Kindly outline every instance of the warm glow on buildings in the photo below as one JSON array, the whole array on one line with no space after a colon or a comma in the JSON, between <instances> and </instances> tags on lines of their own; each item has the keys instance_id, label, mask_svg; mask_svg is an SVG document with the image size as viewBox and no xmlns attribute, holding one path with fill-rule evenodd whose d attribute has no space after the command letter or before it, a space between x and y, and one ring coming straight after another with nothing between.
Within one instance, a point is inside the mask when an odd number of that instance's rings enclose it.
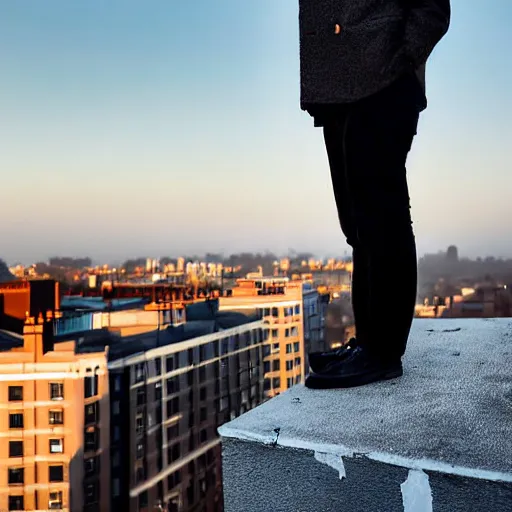
<instances>
[{"instance_id":1,"label":"warm glow on buildings","mask_svg":"<svg viewBox=\"0 0 512 512\"><path fill-rule=\"evenodd\" d=\"M75 341L53 343L53 323L40 317L36 322L32 317L26 320L22 336L0 330L0 395L1 399L0 432L3 441L0 445L1 468L0 473L0 510L48 510L77 511L108 510L110 497L109 458L109 440L110 436L107 352L78 353Z\"/></svg>"}]
</instances>

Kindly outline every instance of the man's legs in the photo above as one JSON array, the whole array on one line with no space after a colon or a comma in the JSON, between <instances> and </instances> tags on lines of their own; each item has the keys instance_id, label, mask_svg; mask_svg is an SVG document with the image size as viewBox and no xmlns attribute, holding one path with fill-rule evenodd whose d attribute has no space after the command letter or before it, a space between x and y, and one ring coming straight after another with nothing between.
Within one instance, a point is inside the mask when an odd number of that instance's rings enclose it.
<instances>
[{"instance_id":1,"label":"man's legs","mask_svg":"<svg viewBox=\"0 0 512 512\"><path fill-rule=\"evenodd\" d=\"M357 242L357 229L348 178L346 171L345 144L345 136L348 125L347 111L343 111L332 116L324 125L324 136L331 174L334 194L341 228L346 238L347 242L353 249L352 301L357 339L362 340L368 336L365 332L370 324L368 315L369 311L369 304L368 299L370 291L369 284L369 276L368 255L364 248Z\"/></svg>"},{"instance_id":2,"label":"man's legs","mask_svg":"<svg viewBox=\"0 0 512 512\"><path fill-rule=\"evenodd\" d=\"M403 89L391 87L379 94L353 105L348 115L344 139L345 155L345 172L356 228L356 240L353 245L355 255L362 254L366 265L361 266L367 273L367 288L362 296L355 295L355 306L366 312L362 315L364 338L360 340L365 346L370 354L381 360L397 360L404 354L413 317L417 288L417 269L415 239L413 233L406 173L406 160L416 131L419 114L412 97L405 94ZM356 278L359 269L354 268Z\"/></svg>"}]
</instances>

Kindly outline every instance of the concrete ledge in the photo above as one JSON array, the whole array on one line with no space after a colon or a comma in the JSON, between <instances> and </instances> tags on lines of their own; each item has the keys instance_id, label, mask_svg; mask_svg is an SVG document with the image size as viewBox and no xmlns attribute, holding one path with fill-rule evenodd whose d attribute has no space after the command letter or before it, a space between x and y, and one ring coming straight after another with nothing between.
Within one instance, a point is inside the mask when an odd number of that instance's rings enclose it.
<instances>
[{"instance_id":1,"label":"concrete ledge","mask_svg":"<svg viewBox=\"0 0 512 512\"><path fill-rule=\"evenodd\" d=\"M349 390L314 391L298 386L218 429L223 439L223 465L225 504L227 512L250 511L329 511L481 512L503 512L512 510L512 321L507 319L493 320L419 320L415 322L408 351L404 360L405 374L402 379Z\"/></svg>"}]
</instances>

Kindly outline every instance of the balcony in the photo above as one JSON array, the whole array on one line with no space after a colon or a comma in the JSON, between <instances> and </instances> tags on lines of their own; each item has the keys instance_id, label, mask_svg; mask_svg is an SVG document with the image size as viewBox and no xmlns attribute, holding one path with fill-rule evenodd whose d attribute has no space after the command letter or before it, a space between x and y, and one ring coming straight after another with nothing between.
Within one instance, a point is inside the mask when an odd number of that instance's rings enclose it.
<instances>
[{"instance_id":1,"label":"balcony","mask_svg":"<svg viewBox=\"0 0 512 512\"><path fill-rule=\"evenodd\" d=\"M509 512L512 500L512 323L509 319L489 320L416 320L404 360L405 375L400 379L347 390L313 391L299 385L221 427L225 508L227 512L243 511L250 502L252 512L286 512L290 511L355 512L449 512L460 511L483 512Z\"/></svg>"}]
</instances>

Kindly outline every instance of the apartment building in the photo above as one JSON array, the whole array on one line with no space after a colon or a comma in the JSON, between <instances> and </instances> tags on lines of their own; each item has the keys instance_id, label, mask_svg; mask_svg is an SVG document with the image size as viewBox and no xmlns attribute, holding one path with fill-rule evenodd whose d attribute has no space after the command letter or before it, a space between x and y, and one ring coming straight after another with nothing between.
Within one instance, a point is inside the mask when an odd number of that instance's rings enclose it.
<instances>
[{"instance_id":1,"label":"apartment building","mask_svg":"<svg viewBox=\"0 0 512 512\"><path fill-rule=\"evenodd\" d=\"M262 278L237 280L237 286L232 289L229 295L219 299L221 311L241 311L257 309L258 315L264 322L264 339L263 352L264 386L265 398L270 398L303 381L307 369L305 357L303 311L303 283L299 281L291 281L287 278L277 277Z\"/></svg>"},{"instance_id":2,"label":"apartment building","mask_svg":"<svg viewBox=\"0 0 512 512\"><path fill-rule=\"evenodd\" d=\"M326 331L325 333L327 309L330 299L329 294L320 294L310 281L303 282L303 310L304 332L304 341L306 362L305 366L307 372L309 368L308 355L311 352L320 352L331 349L326 343Z\"/></svg>"},{"instance_id":3,"label":"apartment building","mask_svg":"<svg viewBox=\"0 0 512 512\"><path fill-rule=\"evenodd\" d=\"M131 512L162 510L169 511L199 511L214 512L223 510L220 443L217 434L217 427L264 402L262 365L263 357L263 325L255 310L247 309L244 314L218 311L218 300L186 306L186 323L122 339L122 343L111 344L109 355L110 398L111 404L111 510Z\"/></svg>"},{"instance_id":4,"label":"apartment building","mask_svg":"<svg viewBox=\"0 0 512 512\"><path fill-rule=\"evenodd\" d=\"M57 341L53 335L53 321L50 314L45 320L41 315L36 318L30 317L25 319L22 333L0 330L0 436L4 439L0 446L0 510L10 511L29 510L56 510L78 512L108 511L110 493L109 456L109 408L107 361L107 349L82 353L76 341ZM24 303L31 290L25 285L20 285L14 293L18 294L14 301L7 297L7 304ZM16 308L11 308L9 317L17 319Z\"/></svg>"}]
</instances>

